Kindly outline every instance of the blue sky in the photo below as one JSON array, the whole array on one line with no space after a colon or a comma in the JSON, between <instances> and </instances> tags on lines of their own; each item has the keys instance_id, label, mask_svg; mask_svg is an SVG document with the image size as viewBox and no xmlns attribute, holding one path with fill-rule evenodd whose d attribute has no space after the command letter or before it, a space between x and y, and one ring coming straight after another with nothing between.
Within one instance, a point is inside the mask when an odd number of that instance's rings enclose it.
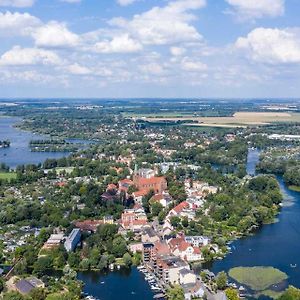
<instances>
[{"instance_id":1,"label":"blue sky","mask_svg":"<svg viewBox=\"0 0 300 300\"><path fill-rule=\"evenodd\" d=\"M300 97L300 0L0 0L0 97L94 97L98 98L109 97L220 97L228 98L251 97Z\"/></svg>"}]
</instances>

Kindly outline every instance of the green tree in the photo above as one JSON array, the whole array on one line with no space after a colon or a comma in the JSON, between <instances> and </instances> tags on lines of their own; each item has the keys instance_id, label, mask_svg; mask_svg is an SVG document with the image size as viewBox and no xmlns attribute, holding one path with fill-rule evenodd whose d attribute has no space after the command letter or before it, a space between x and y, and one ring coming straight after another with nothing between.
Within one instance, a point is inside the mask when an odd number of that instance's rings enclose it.
<instances>
[{"instance_id":1,"label":"green tree","mask_svg":"<svg viewBox=\"0 0 300 300\"><path fill-rule=\"evenodd\" d=\"M26 299L19 293L14 291L13 292L9 292L4 294L3 299L4 300L22 300Z\"/></svg>"},{"instance_id":2,"label":"green tree","mask_svg":"<svg viewBox=\"0 0 300 300\"><path fill-rule=\"evenodd\" d=\"M228 279L227 276L227 274L223 271L219 273L218 274L216 278L216 282L218 289L223 290L226 288Z\"/></svg>"},{"instance_id":3,"label":"green tree","mask_svg":"<svg viewBox=\"0 0 300 300\"><path fill-rule=\"evenodd\" d=\"M117 236L113 241L111 252L116 256L114 257L123 257L123 256L127 251L127 245L124 239L120 236Z\"/></svg>"},{"instance_id":4,"label":"green tree","mask_svg":"<svg viewBox=\"0 0 300 300\"><path fill-rule=\"evenodd\" d=\"M183 290L179 285L175 285L174 287L169 289L167 292L167 299L170 300L183 300L185 299L184 295L184 291Z\"/></svg>"},{"instance_id":5,"label":"green tree","mask_svg":"<svg viewBox=\"0 0 300 300\"><path fill-rule=\"evenodd\" d=\"M228 300L239 300L240 298L238 294L237 290L236 290L232 288L227 288L229 289L226 289L225 293Z\"/></svg>"},{"instance_id":6,"label":"green tree","mask_svg":"<svg viewBox=\"0 0 300 300\"><path fill-rule=\"evenodd\" d=\"M39 288L35 288L37 289L33 289L29 294L30 299L35 300L44 300L46 297L46 293L45 289Z\"/></svg>"},{"instance_id":7,"label":"green tree","mask_svg":"<svg viewBox=\"0 0 300 300\"><path fill-rule=\"evenodd\" d=\"M151 204L151 210L152 216L158 216L163 209L163 207L159 202L155 202Z\"/></svg>"},{"instance_id":8,"label":"green tree","mask_svg":"<svg viewBox=\"0 0 300 300\"><path fill-rule=\"evenodd\" d=\"M70 254L69 252L68 260L68 264L69 264L71 268L75 268L79 265L80 261L80 257L79 253L75 253L71 252Z\"/></svg>"},{"instance_id":9,"label":"green tree","mask_svg":"<svg viewBox=\"0 0 300 300\"><path fill-rule=\"evenodd\" d=\"M4 289L4 282L2 278L0 278L0 294Z\"/></svg>"},{"instance_id":10,"label":"green tree","mask_svg":"<svg viewBox=\"0 0 300 300\"><path fill-rule=\"evenodd\" d=\"M39 275L43 275L45 272L53 267L53 260L48 256L43 256L38 259L34 265L34 273L38 274Z\"/></svg>"},{"instance_id":11,"label":"green tree","mask_svg":"<svg viewBox=\"0 0 300 300\"><path fill-rule=\"evenodd\" d=\"M292 286L288 286L290 287L277 299L280 300L300 300L300 289L298 289Z\"/></svg>"},{"instance_id":12,"label":"green tree","mask_svg":"<svg viewBox=\"0 0 300 300\"><path fill-rule=\"evenodd\" d=\"M125 267L130 267L132 264L132 259L129 253L128 252L123 255L123 260Z\"/></svg>"}]
</instances>

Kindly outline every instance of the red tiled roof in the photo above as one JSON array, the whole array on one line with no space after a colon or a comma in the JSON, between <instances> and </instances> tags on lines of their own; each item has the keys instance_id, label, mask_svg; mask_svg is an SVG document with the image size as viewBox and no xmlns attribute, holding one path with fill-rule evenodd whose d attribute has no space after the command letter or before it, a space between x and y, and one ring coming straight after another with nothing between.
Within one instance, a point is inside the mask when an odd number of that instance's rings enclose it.
<instances>
[{"instance_id":1,"label":"red tiled roof","mask_svg":"<svg viewBox=\"0 0 300 300\"><path fill-rule=\"evenodd\" d=\"M167 181L166 180L164 177L155 177L149 178L137 177L136 181L138 185L154 185L161 184Z\"/></svg>"},{"instance_id":2,"label":"red tiled roof","mask_svg":"<svg viewBox=\"0 0 300 300\"><path fill-rule=\"evenodd\" d=\"M191 246L190 244L184 241L183 241L179 244L178 248L180 252L181 250L181 252L186 250L187 248Z\"/></svg>"},{"instance_id":3,"label":"red tiled roof","mask_svg":"<svg viewBox=\"0 0 300 300\"><path fill-rule=\"evenodd\" d=\"M148 191L146 190L139 190L141 191L137 191L133 193L133 196L136 197L146 196L148 193Z\"/></svg>"},{"instance_id":4,"label":"red tiled roof","mask_svg":"<svg viewBox=\"0 0 300 300\"><path fill-rule=\"evenodd\" d=\"M178 214L184 210L184 209L189 207L189 204L185 201L181 203L172 209Z\"/></svg>"},{"instance_id":5,"label":"red tiled roof","mask_svg":"<svg viewBox=\"0 0 300 300\"><path fill-rule=\"evenodd\" d=\"M196 254L201 254L201 249L198 247L193 247L195 255Z\"/></svg>"},{"instance_id":6,"label":"red tiled roof","mask_svg":"<svg viewBox=\"0 0 300 300\"><path fill-rule=\"evenodd\" d=\"M170 254L170 250L168 246L165 242L160 242L160 241L155 243L155 251L157 255L165 255Z\"/></svg>"},{"instance_id":7,"label":"red tiled roof","mask_svg":"<svg viewBox=\"0 0 300 300\"><path fill-rule=\"evenodd\" d=\"M156 202L158 202L164 199L164 196L161 194L158 194L154 195L151 199L151 201Z\"/></svg>"},{"instance_id":8,"label":"red tiled roof","mask_svg":"<svg viewBox=\"0 0 300 300\"><path fill-rule=\"evenodd\" d=\"M119 184L128 184L133 185L134 184L132 180L126 178L124 179L119 181Z\"/></svg>"}]
</instances>

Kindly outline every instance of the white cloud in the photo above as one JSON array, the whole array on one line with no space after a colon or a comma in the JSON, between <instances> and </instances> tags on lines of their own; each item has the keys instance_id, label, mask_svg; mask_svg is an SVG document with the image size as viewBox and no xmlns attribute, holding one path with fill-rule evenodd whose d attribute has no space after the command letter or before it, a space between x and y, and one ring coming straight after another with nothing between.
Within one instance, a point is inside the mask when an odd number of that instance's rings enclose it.
<instances>
[{"instance_id":1,"label":"white cloud","mask_svg":"<svg viewBox=\"0 0 300 300\"><path fill-rule=\"evenodd\" d=\"M34 31L32 30L43 23L37 18L27 13L17 13L19 12L12 13L8 11L9 12L1 13L0 11L0 35L8 36L15 35L27 35Z\"/></svg>"},{"instance_id":2,"label":"white cloud","mask_svg":"<svg viewBox=\"0 0 300 300\"><path fill-rule=\"evenodd\" d=\"M39 65L60 65L62 62L58 55L51 51L41 49L33 48L22 48L19 46L15 46L10 50L6 52L1 56L0 61L0 66L16 66Z\"/></svg>"},{"instance_id":3,"label":"white cloud","mask_svg":"<svg viewBox=\"0 0 300 300\"><path fill-rule=\"evenodd\" d=\"M128 34L125 34L114 37L111 41L107 40L96 43L93 47L93 51L100 53L131 53L136 52L142 50L143 46L137 41L130 38Z\"/></svg>"},{"instance_id":4,"label":"white cloud","mask_svg":"<svg viewBox=\"0 0 300 300\"><path fill-rule=\"evenodd\" d=\"M7 7L16 7L20 8L29 7L33 6L33 5L35 2L35 0L0 0L0 6Z\"/></svg>"},{"instance_id":5,"label":"white cloud","mask_svg":"<svg viewBox=\"0 0 300 300\"><path fill-rule=\"evenodd\" d=\"M160 64L156 63L153 62L148 64L142 65L139 67L142 72L148 74L157 75L161 75L164 71L163 67Z\"/></svg>"},{"instance_id":6,"label":"white cloud","mask_svg":"<svg viewBox=\"0 0 300 300\"><path fill-rule=\"evenodd\" d=\"M127 6L132 4L138 0L117 0L118 4L122 6Z\"/></svg>"},{"instance_id":7,"label":"white cloud","mask_svg":"<svg viewBox=\"0 0 300 300\"><path fill-rule=\"evenodd\" d=\"M56 22L57 21L52 21L47 24L36 29L32 34L32 35L35 40L35 44L40 47L55 47L53 48L73 47L79 45L80 37L76 34L68 30L65 24Z\"/></svg>"},{"instance_id":8,"label":"white cloud","mask_svg":"<svg viewBox=\"0 0 300 300\"><path fill-rule=\"evenodd\" d=\"M198 60L190 59L192 58L184 57L181 63L181 68L186 71L197 72L199 72L207 70L207 65Z\"/></svg>"},{"instance_id":9,"label":"white cloud","mask_svg":"<svg viewBox=\"0 0 300 300\"><path fill-rule=\"evenodd\" d=\"M233 12L239 20L244 20L260 18L265 17L275 17L283 15L285 10L285 0L260 0L256 1L252 0L227 0L225 1L233 7Z\"/></svg>"},{"instance_id":10,"label":"white cloud","mask_svg":"<svg viewBox=\"0 0 300 300\"><path fill-rule=\"evenodd\" d=\"M173 56L182 56L186 51L186 49L182 47L172 47L171 46L170 51Z\"/></svg>"},{"instance_id":11,"label":"white cloud","mask_svg":"<svg viewBox=\"0 0 300 300\"><path fill-rule=\"evenodd\" d=\"M300 30L293 29L283 29L285 30L266 28L256 28L247 35L247 37L241 37L237 40L235 44L236 48L245 51L248 56L252 59L256 61L273 64L280 63L300 63Z\"/></svg>"},{"instance_id":12,"label":"white cloud","mask_svg":"<svg viewBox=\"0 0 300 300\"><path fill-rule=\"evenodd\" d=\"M114 18L109 23L110 25L119 27L128 32L142 43L146 45L159 45L170 44L180 42L200 41L202 37L195 27L189 24L196 19L195 15L191 14L190 11L199 9L205 6L205 0L178 0L176 1L170 1L165 7L155 7L144 13L135 15L131 21L123 18Z\"/></svg>"},{"instance_id":13,"label":"white cloud","mask_svg":"<svg viewBox=\"0 0 300 300\"><path fill-rule=\"evenodd\" d=\"M87 75L92 73L92 71L88 68L84 66L78 64L78 63L74 63L76 64L73 64L69 66L68 66L67 70L72 74L77 75Z\"/></svg>"}]
</instances>

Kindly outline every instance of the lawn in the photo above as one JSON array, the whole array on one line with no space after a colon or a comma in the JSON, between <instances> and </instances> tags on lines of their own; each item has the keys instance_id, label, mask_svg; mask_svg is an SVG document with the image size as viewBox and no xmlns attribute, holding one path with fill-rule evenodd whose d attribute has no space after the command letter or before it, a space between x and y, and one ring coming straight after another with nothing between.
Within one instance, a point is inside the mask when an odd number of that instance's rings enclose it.
<instances>
[{"instance_id":1,"label":"lawn","mask_svg":"<svg viewBox=\"0 0 300 300\"><path fill-rule=\"evenodd\" d=\"M242 284L246 285L255 291L263 291L268 289L271 285L280 283L289 277L284 273L279 270L272 267L236 267L229 270L229 276L238 282Z\"/></svg>"},{"instance_id":2,"label":"lawn","mask_svg":"<svg viewBox=\"0 0 300 300\"><path fill-rule=\"evenodd\" d=\"M5 180L7 180L16 179L17 175L16 173L12 172L0 172L0 179Z\"/></svg>"}]
</instances>

